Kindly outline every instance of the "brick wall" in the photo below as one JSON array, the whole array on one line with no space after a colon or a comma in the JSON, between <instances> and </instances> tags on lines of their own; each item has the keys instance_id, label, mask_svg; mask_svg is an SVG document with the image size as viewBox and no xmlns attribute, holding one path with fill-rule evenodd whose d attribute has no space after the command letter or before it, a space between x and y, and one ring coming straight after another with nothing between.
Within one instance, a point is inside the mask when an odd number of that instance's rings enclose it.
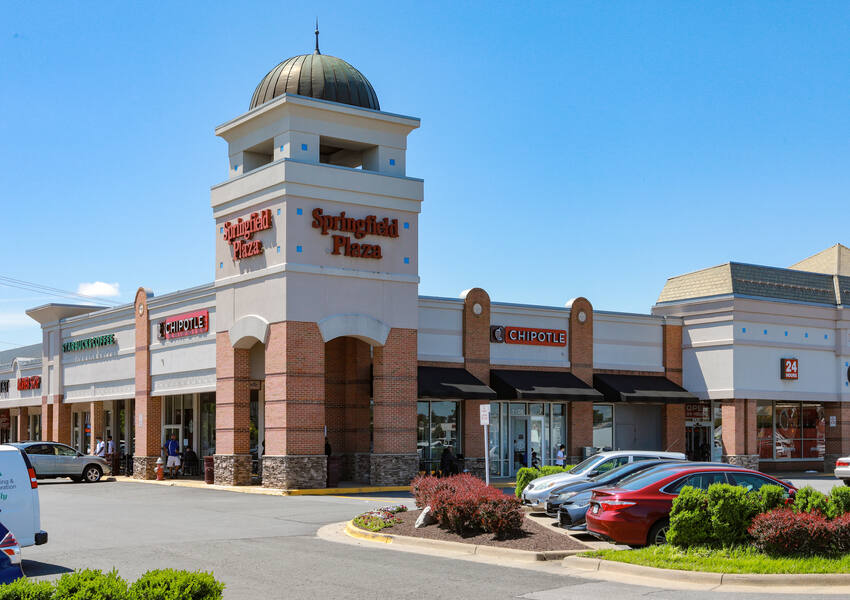
<instances>
[{"instance_id":1,"label":"brick wall","mask_svg":"<svg viewBox=\"0 0 850 600\"><path fill-rule=\"evenodd\" d=\"M567 426L567 433L568 455L572 457L582 457L582 447L593 446L593 403L589 401L573 401L569 403Z\"/></svg>"},{"instance_id":2,"label":"brick wall","mask_svg":"<svg viewBox=\"0 0 850 600\"><path fill-rule=\"evenodd\" d=\"M159 457L161 452L161 399L150 396L151 387L150 376L150 355L149 351L150 337L150 327L147 303L147 291L140 287L136 294L134 306L135 322L135 420L134 425L136 437L134 456L141 457ZM142 421L142 427L138 426L140 417Z\"/></svg>"},{"instance_id":3,"label":"brick wall","mask_svg":"<svg viewBox=\"0 0 850 600\"><path fill-rule=\"evenodd\" d=\"M103 404L100 400L91 402L89 408L91 417L91 446L90 450L91 454L95 454L97 442L95 438L99 437L103 440L105 440L104 430L105 428Z\"/></svg>"},{"instance_id":4,"label":"brick wall","mask_svg":"<svg viewBox=\"0 0 850 600\"><path fill-rule=\"evenodd\" d=\"M346 338L345 384L344 443L343 448L345 452L354 453L369 453L371 438L370 432L371 412L370 407L372 358L369 344L354 338Z\"/></svg>"},{"instance_id":5,"label":"brick wall","mask_svg":"<svg viewBox=\"0 0 850 600\"><path fill-rule=\"evenodd\" d=\"M347 338L343 337L329 341L325 345L325 393L324 418L327 429L327 438L334 453L338 454L344 452L345 438L346 381L347 343Z\"/></svg>"},{"instance_id":6,"label":"brick wall","mask_svg":"<svg viewBox=\"0 0 850 600\"><path fill-rule=\"evenodd\" d=\"M662 442L664 451L675 452L685 452L685 405L682 403L668 403L663 406L662 429Z\"/></svg>"},{"instance_id":7,"label":"brick wall","mask_svg":"<svg viewBox=\"0 0 850 600\"><path fill-rule=\"evenodd\" d=\"M392 328L384 346L374 348L373 363L373 432L374 436L373 449L374 454L389 454L416 453L417 449L416 440L417 362L417 331L413 329Z\"/></svg>"},{"instance_id":8,"label":"brick wall","mask_svg":"<svg viewBox=\"0 0 850 600\"><path fill-rule=\"evenodd\" d=\"M593 385L593 311L591 303L585 298L580 297L572 300L569 322L568 342L569 346L569 358L571 366L571 372L582 381L591 386ZM580 319L580 314L584 314L584 323Z\"/></svg>"},{"instance_id":9,"label":"brick wall","mask_svg":"<svg viewBox=\"0 0 850 600\"><path fill-rule=\"evenodd\" d=\"M682 359L682 325L666 324L662 325L663 343L663 363L666 378L675 383L681 386L683 382Z\"/></svg>"},{"instance_id":10,"label":"brick wall","mask_svg":"<svg viewBox=\"0 0 850 600\"><path fill-rule=\"evenodd\" d=\"M26 441L30 439L29 432L29 415L27 407L20 407L17 428L17 437L18 441Z\"/></svg>"},{"instance_id":11,"label":"brick wall","mask_svg":"<svg viewBox=\"0 0 850 600\"><path fill-rule=\"evenodd\" d=\"M54 395L52 407L52 425L53 431L51 439L53 441L70 445L71 441L72 417L71 405L62 402L64 396L60 395Z\"/></svg>"},{"instance_id":12,"label":"brick wall","mask_svg":"<svg viewBox=\"0 0 850 600\"><path fill-rule=\"evenodd\" d=\"M850 455L850 403L842 402L836 402L832 403L824 403L824 416L826 423L826 453L825 462L834 464L834 460L841 457ZM835 417L836 427L830 427L830 418ZM829 464L825 465L831 468Z\"/></svg>"},{"instance_id":13,"label":"brick wall","mask_svg":"<svg viewBox=\"0 0 850 600\"><path fill-rule=\"evenodd\" d=\"M250 349L232 348L229 333L220 331L216 336L216 455L248 454L250 449Z\"/></svg>"},{"instance_id":14,"label":"brick wall","mask_svg":"<svg viewBox=\"0 0 850 600\"><path fill-rule=\"evenodd\" d=\"M41 413L42 417L41 430L42 436L42 440L49 441L53 441L53 416L52 405L48 404L48 396L42 396L42 409Z\"/></svg>"},{"instance_id":15,"label":"brick wall","mask_svg":"<svg viewBox=\"0 0 850 600\"><path fill-rule=\"evenodd\" d=\"M756 400L735 399L733 400L723 400L722 405L722 438L724 455L737 455L758 454L758 449L756 443Z\"/></svg>"},{"instance_id":16,"label":"brick wall","mask_svg":"<svg viewBox=\"0 0 850 600\"><path fill-rule=\"evenodd\" d=\"M490 385L490 344L491 302L488 293L480 288L474 288L465 293L462 317L462 331L464 368L486 385ZM462 433L463 437L462 447L465 458L484 458L486 451L483 428L480 424L480 406L490 401L484 400L464 400L462 413L463 417Z\"/></svg>"}]
</instances>

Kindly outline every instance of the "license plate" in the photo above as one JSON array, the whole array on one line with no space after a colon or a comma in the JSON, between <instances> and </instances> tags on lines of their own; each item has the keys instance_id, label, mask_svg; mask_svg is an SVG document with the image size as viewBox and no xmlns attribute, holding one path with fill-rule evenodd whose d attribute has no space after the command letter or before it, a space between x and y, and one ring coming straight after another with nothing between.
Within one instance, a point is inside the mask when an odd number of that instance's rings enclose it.
<instances>
[{"instance_id":1,"label":"license plate","mask_svg":"<svg viewBox=\"0 0 850 600\"><path fill-rule=\"evenodd\" d=\"M592 514L598 514L600 508L598 504L594 504L591 510Z\"/></svg>"}]
</instances>

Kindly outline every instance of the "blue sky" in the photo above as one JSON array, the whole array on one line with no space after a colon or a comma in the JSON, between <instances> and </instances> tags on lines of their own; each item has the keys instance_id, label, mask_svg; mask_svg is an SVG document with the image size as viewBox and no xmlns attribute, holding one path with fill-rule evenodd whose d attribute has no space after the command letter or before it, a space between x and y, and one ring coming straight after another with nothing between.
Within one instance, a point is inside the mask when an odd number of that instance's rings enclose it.
<instances>
[{"instance_id":1,"label":"blue sky","mask_svg":"<svg viewBox=\"0 0 850 600\"><path fill-rule=\"evenodd\" d=\"M408 175L425 178L426 197L420 223L420 294L454 296L467 287L483 286L496 301L558 305L583 294L599 309L648 312L668 277L731 260L785 266L838 242L850 244L847 228L850 196L850 3L739 2L365 3L225 2L146 3L32 2L7 4L0 25L0 162L4 258L0 274L76 292L84 283L118 284L117 301L129 301L140 284L162 293L212 281L214 264L209 187L227 178L227 146L213 134L213 127L244 112L259 79L283 58L312 51L314 17L319 16L322 52L347 59L372 81L384 110L421 117L423 126L409 137ZM51 301L51 297L0 286L0 348L40 341L39 328L23 314L25 308Z\"/></svg>"}]
</instances>

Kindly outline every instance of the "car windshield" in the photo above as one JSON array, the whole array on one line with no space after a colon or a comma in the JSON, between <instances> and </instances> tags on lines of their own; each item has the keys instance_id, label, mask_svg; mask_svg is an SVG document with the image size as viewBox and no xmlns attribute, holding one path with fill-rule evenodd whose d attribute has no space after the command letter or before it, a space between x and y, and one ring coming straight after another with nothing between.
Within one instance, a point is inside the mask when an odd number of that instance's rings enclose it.
<instances>
[{"instance_id":1,"label":"car windshield","mask_svg":"<svg viewBox=\"0 0 850 600\"><path fill-rule=\"evenodd\" d=\"M599 461L602 457L599 455L594 455L577 464L573 468L568 471L569 473L578 474L582 473L588 470Z\"/></svg>"},{"instance_id":2,"label":"car windshield","mask_svg":"<svg viewBox=\"0 0 850 600\"><path fill-rule=\"evenodd\" d=\"M635 474L638 472L657 465L650 463L639 462L637 463L629 463L618 467L609 471L590 478L590 481L597 483L604 483L615 482Z\"/></svg>"},{"instance_id":3,"label":"car windshield","mask_svg":"<svg viewBox=\"0 0 850 600\"><path fill-rule=\"evenodd\" d=\"M675 470L663 468L658 468L647 471L640 471L625 478L617 484L617 488L633 491L642 489L659 481L675 473Z\"/></svg>"}]
</instances>

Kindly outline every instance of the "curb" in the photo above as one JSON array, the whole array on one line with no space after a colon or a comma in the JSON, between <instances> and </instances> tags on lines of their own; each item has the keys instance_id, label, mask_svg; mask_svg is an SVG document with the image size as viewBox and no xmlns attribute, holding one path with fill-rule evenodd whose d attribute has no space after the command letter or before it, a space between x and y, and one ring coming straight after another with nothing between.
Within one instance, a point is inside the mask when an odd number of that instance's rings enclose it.
<instances>
[{"instance_id":1,"label":"curb","mask_svg":"<svg viewBox=\"0 0 850 600\"><path fill-rule=\"evenodd\" d=\"M114 481L148 484L175 487L182 487L198 489L207 489L252 494L282 496L336 496L343 495L409 491L409 486L386 486L339 488L295 489L267 488L260 486L228 486L212 484L207 484L200 480L182 480L178 479L154 480L138 479L125 476L118 476L108 479Z\"/></svg>"},{"instance_id":2,"label":"curb","mask_svg":"<svg viewBox=\"0 0 850 600\"><path fill-rule=\"evenodd\" d=\"M569 556L563 559L563 566L585 571L644 578L658 581L659 587L664 587L672 580L689 583L718 586L805 587L850 586L850 574L738 574L656 568L609 560L576 556Z\"/></svg>"},{"instance_id":3,"label":"curb","mask_svg":"<svg viewBox=\"0 0 850 600\"><path fill-rule=\"evenodd\" d=\"M508 558L524 562L555 561L564 559L573 555L588 550L544 551L538 552L514 549L502 548L458 542L379 533L366 531L354 525L352 521L347 521L344 532L351 537L372 542L447 551L464 554L500 558Z\"/></svg>"}]
</instances>

